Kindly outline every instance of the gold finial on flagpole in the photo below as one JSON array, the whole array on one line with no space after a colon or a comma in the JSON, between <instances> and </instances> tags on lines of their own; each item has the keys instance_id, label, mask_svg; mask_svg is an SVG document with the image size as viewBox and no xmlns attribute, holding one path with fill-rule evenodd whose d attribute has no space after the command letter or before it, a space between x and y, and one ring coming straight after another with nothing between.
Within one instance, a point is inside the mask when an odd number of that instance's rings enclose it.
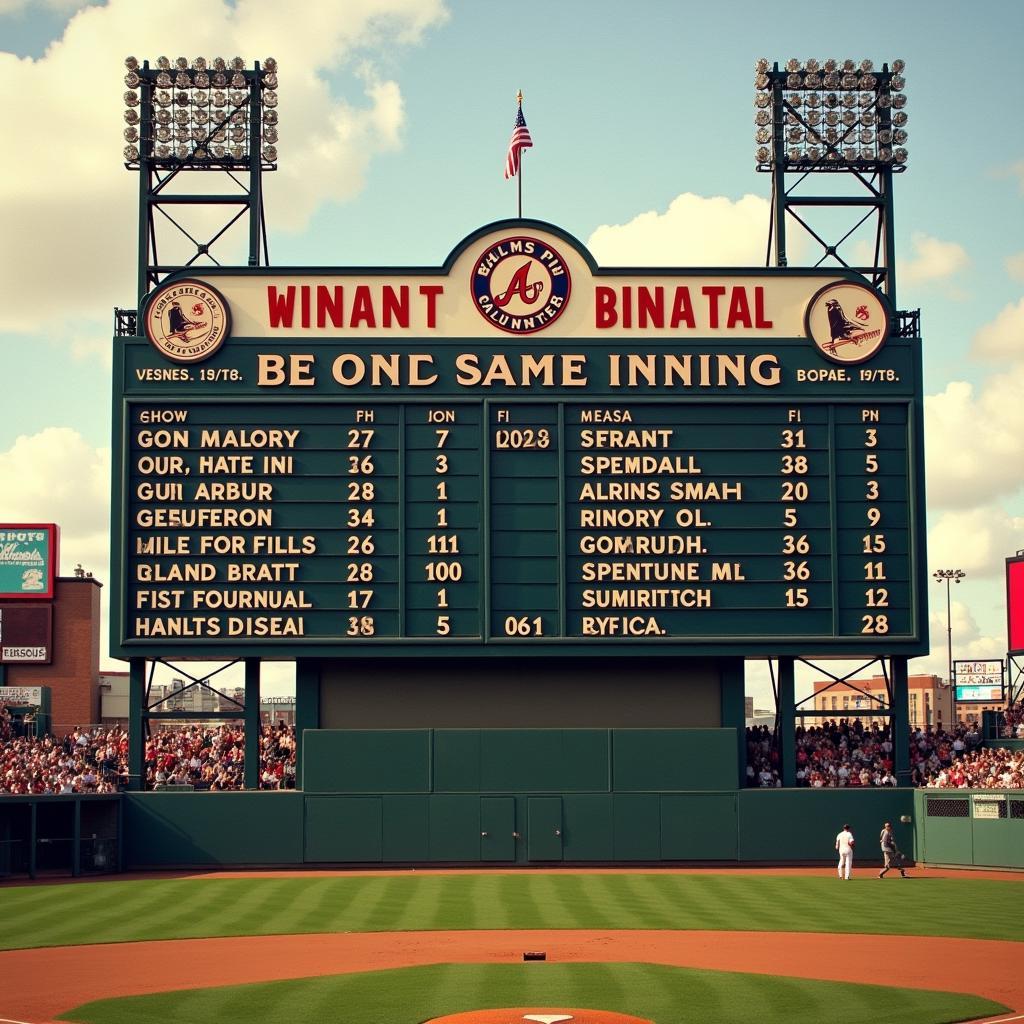
<instances>
[{"instance_id":1,"label":"gold finial on flagpole","mask_svg":"<svg viewBox=\"0 0 1024 1024\"><path fill-rule=\"evenodd\" d=\"M523 93L521 89L517 91L517 103L521 106L523 99Z\"/></svg>"}]
</instances>

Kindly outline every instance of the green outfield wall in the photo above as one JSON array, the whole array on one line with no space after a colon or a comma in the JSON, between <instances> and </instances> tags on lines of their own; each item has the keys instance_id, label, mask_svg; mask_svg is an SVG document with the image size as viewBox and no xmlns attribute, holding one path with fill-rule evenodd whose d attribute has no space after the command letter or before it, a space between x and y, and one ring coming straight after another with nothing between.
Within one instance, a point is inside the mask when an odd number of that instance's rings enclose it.
<instances>
[{"instance_id":1,"label":"green outfield wall","mask_svg":"<svg viewBox=\"0 0 1024 1024\"><path fill-rule=\"evenodd\" d=\"M914 792L916 830L918 838L918 859L926 863L990 867L1024 868L1024 790L955 790L925 789Z\"/></svg>"}]
</instances>

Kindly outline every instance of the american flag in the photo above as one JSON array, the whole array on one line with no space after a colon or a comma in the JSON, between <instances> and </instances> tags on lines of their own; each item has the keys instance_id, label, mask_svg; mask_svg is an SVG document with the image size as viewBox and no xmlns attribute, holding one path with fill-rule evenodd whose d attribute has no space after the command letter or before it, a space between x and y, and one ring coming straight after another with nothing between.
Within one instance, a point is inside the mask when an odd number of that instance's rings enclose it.
<instances>
[{"instance_id":1,"label":"american flag","mask_svg":"<svg viewBox=\"0 0 1024 1024\"><path fill-rule=\"evenodd\" d=\"M533 146L532 140L524 118L520 99L515 122L507 154L504 175L506 180L517 175L520 168L520 155L522 150Z\"/></svg>"}]
</instances>

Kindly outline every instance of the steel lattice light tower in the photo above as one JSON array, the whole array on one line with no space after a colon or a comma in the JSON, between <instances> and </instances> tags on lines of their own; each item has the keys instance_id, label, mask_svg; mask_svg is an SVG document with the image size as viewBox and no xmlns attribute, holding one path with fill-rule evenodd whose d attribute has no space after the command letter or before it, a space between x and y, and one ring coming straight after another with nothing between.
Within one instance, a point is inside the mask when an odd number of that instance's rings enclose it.
<instances>
[{"instance_id":1,"label":"steel lattice light tower","mask_svg":"<svg viewBox=\"0 0 1024 1024\"><path fill-rule=\"evenodd\" d=\"M125 61L124 166L139 172L138 302L168 274L201 261L218 264L211 250L234 224L248 215L248 266L268 263L261 174L276 169L278 133L277 63L272 57L248 69L242 59L158 58L155 68L130 56ZM176 208L222 207L226 222L211 237L199 241L179 221ZM159 245L165 231L177 232L176 238L184 237L196 251L185 262L162 262ZM118 334L135 327L119 317ZM198 172L208 175L201 185L192 175ZM218 174L211 189L210 174Z\"/></svg>"},{"instance_id":2,"label":"steel lattice light tower","mask_svg":"<svg viewBox=\"0 0 1024 1024\"><path fill-rule=\"evenodd\" d=\"M947 635L948 657L948 675L950 686L954 686L954 704L955 702L955 689L953 677L952 641L951 624L951 609L950 582L958 584L968 575L962 570L957 568L955 569L939 569L934 572L933 576L937 582L945 581L947 601Z\"/></svg>"},{"instance_id":3,"label":"steel lattice light tower","mask_svg":"<svg viewBox=\"0 0 1024 1024\"><path fill-rule=\"evenodd\" d=\"M774 246L774 265L788 266L787 229L789 217L807 231L822 250L814 266L830 261L862 273L896 305L892 188L893 175L907 169L904 61L898 59L876 71L871 60L788 60L783 68L762 58L755 66L755 130L757 170L772 174L773 211L769 245L769 260ZM839 238L830 242L809 224L808 211L812 208L842 210L855 216L855 224ZM875 218L874 258L870 266L852 266L839 250L861 226ZM831 195L810 194L808 185L821 182L820 174L828 174Z\"/></svg>"}]
</instances>

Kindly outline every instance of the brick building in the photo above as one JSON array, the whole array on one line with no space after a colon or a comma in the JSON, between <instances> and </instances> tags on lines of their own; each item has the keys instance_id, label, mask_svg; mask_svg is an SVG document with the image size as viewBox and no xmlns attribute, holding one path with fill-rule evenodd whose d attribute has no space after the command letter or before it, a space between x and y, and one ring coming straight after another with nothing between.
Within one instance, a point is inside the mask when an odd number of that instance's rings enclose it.
<instances>
[{"instance_id":1,"label":"brick building","mask_svg":"<svg viewBox=\"0 0 1024 1024\"><path fill-rule=\"evenodd\" d=\"M53 607L52 660L50 664L16 663L0 666L0 683L10 686L29 687L46 686L51 688L51 731L59 736L79 725L88 725L100 722L99 689L100 624L100 600L102 584L89 576L57 577ZM4 687L0 686L0 702Z\"/></svg>"},{"instance_id":2,"label":"brick building","mask_svg":"<svg viewBox=\"0 0 1024 1024\"><path fill-rule=\"evenodd\" d=\"M813 682L813 706L815 710L825 712L836 719L857 715L866 723L888 724L888 717L871 715L871 711L888 702L884 676L877 675L866 679L853 679L845 683L830 684L827 680ZM909 717L912 728L948 728L953 721L953 696L951 687L936 675L911 675L909 679ZM958 717L964 721L965 708L960 707ZM821 719L815 719L807 724L815 724ZM972 705L970 713L976 712Z\"/></svg>"}]
</instances>

